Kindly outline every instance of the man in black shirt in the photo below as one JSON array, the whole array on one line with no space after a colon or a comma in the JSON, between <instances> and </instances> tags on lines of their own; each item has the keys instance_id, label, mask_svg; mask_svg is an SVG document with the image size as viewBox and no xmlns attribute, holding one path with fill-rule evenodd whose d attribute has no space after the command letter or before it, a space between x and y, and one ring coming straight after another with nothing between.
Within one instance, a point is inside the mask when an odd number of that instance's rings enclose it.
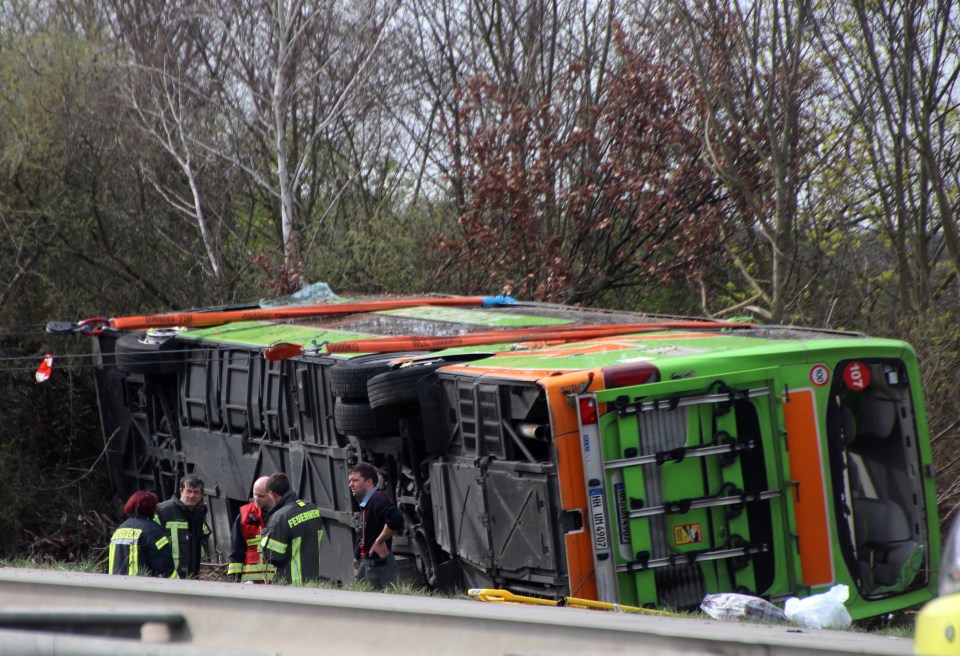
<instances>
[{"instance_id":1,"label":"man in black shirt","mask_svg":"<svg viewBox=\"0 0 960 656\"><path fill-rule=\"evenodd\" d=\"M366 463L359 463L349 470L348 482L351 492L358 502L360 507L354 556L357 568L356 579L368 582L377 590L396 583L397 566L392 549L392 535L404 529L403 517L386 492L378 488L378 474L374 467Z\"/></svg>"}]
</instances>

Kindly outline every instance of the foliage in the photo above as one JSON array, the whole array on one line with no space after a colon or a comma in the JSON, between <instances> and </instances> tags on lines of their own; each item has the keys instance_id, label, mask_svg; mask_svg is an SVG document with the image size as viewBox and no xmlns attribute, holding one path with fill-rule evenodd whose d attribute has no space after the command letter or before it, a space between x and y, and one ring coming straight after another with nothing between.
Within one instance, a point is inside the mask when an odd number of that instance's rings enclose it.
<instances>
[{"instance_id":1,"label":"foliage","mask_svg":"<svg viewBox=\"0 0 960 656\"><path fill-rule=\"evenodd\" d=\"M921 364L925 405L936 466L935 474L938 486L938 506L943 523L953 518L960 507L960 427L960 398L957 393L960 386L960 315L956 309L946 312L932 312L922 315L901 317L899 336L913 343Z\"/></svg>"},{"instance_id":2,"label":"foliage","mask_svg":"<svg viewBox=\"0 0 960 656\"><path fill-rule=\"evenodd\" d=\"M106 542L102 539L110 521L105 523L101 516L110 516L109 486L103 462L98 456L103 451L103 438L100 434L95 400L89 379L90 371L55 364L53 379L41 387L32 380L36 361L29 361L14 374L8 371L0 380L0 416L5 417L0 433L0 494L11 501L0 508L0 520L5 528L0 554L22 553L39 560L79 560L89 557ZM3 340L4 352L9 353L10 340Z\"/></svg>"},{"instance_id":3,"label":"foliage","mask_svg":"<svg viewBox=\"0 0 960 656\"><path fill-rule=\"evenodd\" d=\"M456 119L457 149L465 155L453 173L466 191L467 202L460 216L458 234L445 237L440 246L446 251L458 253L457 265L479 269L475 290L495 288L523 297L554 301L593 303L608 291L685 278L698 283L711 259L719 256L719 235L724 219L724 201L719 182L703 161L699 126L704 104L692 75L651 51L641 51L628 44L637 42L621 30L617 35L617 64L604 74L609 83L598 103L580 104L583 67L573 60L554 97L532 98L524 90L481 76L472 78L459 90L460 106Z\"/></svg>"},{"instance_id":4,"label":"foliage","mask_svg":"<svg viewBox=\"0 0 960 656\"><path fill-rule=\"evenodd\" d=\"M673 0L653 5L539 0L467 2L282 3L286 14L259 0L155 3L81 0L0 0L0 358L0 492L19 501L0 510L7 531L0 551L79 558L82 544L101 544L110 513L86 340L43 336L46 321L245 302L306 280L327 280L339 293L512 292L515 296L680 314L746 314L909 339L920 355L944 516L956 509L960 427L957 394L960 137L956 12L949 3L915 0L889 8L882 4ZM58 355L52 382L38 387L30 377L41 354Z\"/></svg>"}]
</instances>

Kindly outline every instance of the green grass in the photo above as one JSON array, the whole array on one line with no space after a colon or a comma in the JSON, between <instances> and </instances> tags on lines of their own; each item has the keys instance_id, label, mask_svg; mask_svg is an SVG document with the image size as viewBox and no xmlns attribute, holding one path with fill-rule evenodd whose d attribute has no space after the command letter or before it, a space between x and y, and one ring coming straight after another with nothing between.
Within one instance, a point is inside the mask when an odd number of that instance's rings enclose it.
<instances>
[{"instance_id":1,"label":"green grass","mask_svg":"<svg viewBox=\"0 0 960 656\"><path fill-rule=\"evenodd\" d=\"M883 616L866 619L855 622L851 630L876 635L891 637L913 638L915 629L916 617L919 609L915 608L909 610L896 612Z\"/></svg>"},{"instance_id":2,"label":"green grass","mask_svg":"<svg viewBox=\"0 0 960 656\"><path fill-rule=\"evenodd\" d=\"M103 563L95 560L86 560L78 562L66 562L39 560L24 556L7 559L0 559L0 566L5 567L35 569L41 569L55 571L92 573L105 573Z\"/></svg>"}]
</instances>

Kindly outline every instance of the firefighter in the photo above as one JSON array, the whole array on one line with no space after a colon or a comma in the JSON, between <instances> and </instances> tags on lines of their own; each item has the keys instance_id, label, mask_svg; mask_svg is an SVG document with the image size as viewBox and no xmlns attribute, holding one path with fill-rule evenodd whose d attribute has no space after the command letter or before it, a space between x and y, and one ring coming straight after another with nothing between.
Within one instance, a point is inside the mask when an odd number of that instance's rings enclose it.
<instances>
[{"instance_id":1,"label":"firefighter","mask_svg":"<svg viewBox=\"0 0 960 656\"><path fill-rule=\"evenodd\" d=\"M245 583L250 582L263 584L276 569L262 560L260 549L261 534L265 526L264 517L272 507L272 501L267 490L268 477L264 476L256 480L253 486L253 501L241 507L232 529L231 538L230 562L228 568L228 576L237 581Z\"/></svg>"},{"instance_id":2,"label":"firefighter","mask_svg":"<svg viewBox=\"0 0 960 656\"><path fill-rule=\"evenodd\" d=\"M206 522L207 507L203 500L204 482L196 476L187 476L181 479L179 497L175 496L157 506L156 522L166 531L171 543L176 572L174 578L199 578L201 560L206 554L208 540L211 531Z\"/></svg>"},{"instance_id":3,"label":"firefighter","mask_svg":"<svg viewBox=\"0 0 960 656\"><path fill-rule=\"evenodd\" d=\"M276 567L275 582L299 585L320 579L320 546L323 534L320 511L314 504L299 499L291 488L287 475L279 472L268 477L266 486L272 509L261 539L261 550L264 560Z\"/></svg>"},{"instance_id":4,"label":"firefighter","mask_svg":"<svg viewBox=\"0 0 960 656\"><path fill-rule=\"evenodd\" d=\"M175 573L170 543L164 531L152 520L159 501L153 492L138 491L131 495L125 504L123 510L127 518L113 534L109 547L109 573L113 575L150 576L169 578Z\"/></svg>"}]
</instances>

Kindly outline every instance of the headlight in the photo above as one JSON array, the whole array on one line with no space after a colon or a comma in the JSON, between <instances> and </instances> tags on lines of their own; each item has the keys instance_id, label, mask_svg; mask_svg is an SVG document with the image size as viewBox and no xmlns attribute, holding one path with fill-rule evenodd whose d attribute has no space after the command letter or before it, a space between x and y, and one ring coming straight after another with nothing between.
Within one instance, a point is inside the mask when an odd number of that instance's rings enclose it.
<instances>
[{"instance_id":1,"label":"headlight","mask_svg":"<svg viewBox=\"0 0 960 656\"><path fill-rule=\"evenodd\" d=\"M943 550L939 580L939 592L941 596L960 592L960 533L960 518L953 523Z\"/></svg>"}]
</instances>

